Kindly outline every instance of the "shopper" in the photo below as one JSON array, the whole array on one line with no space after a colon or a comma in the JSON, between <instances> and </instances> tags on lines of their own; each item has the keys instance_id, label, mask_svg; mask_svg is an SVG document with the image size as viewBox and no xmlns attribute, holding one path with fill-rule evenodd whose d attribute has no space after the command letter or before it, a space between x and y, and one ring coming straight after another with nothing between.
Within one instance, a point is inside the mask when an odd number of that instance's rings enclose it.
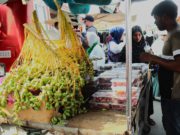
<instances>
[{"instance_id":1,"label":"shopper","mask_svg":"<svg viewBox=\"0 0 180 135\"><path fill-rule=\"evenodd\" d=\"M94 24L94 20L93 16L89 15L88 15L83 19L86 27L86 32L95 32L97 34L98 33L96 27L95 29L93 22Z\"/></svg>"},{"instance_id":2,"label":"shopper","mask_svg":"<svg viewBox=\"0 0 180 135\"><path fill-rule=\"evenodd\" d=\"M163 125L166 131L166 135L180 135L180 27L176 21L177 14L178 9L176 4L174 2L170 1L163 1L154 7L152 14L153 15L155 19L155 23L160 31L167 30L168 32L168 38L164 45L163 50L163 54L164 56L168 56L167 58L163 58L150 54L146 53L142 54L141 55L140 57L143 62L150 62L154 64L158 64L160 67L159 81L160 87L161 98L161 102L163 117Z\"/></svg>"},{"instance_id":3,"label":"shopper","mask_svg":"<svg viewBox=\"0 0 180 135\"><path fill-rule=\"evenodd\" d=\"M132 63L139 63L141 62L139 58L141 53L146 52L147 52L151 53L151 49L148 43L149 42L146 42L143 35L142 30L140 26L137 25L132 28ZM151 86L149 98L148 115L148 124L152 126L154 126L156 124L154 120L149 117L154 113L153 106L153 89ZM126 46L124 46L120 54L120 60L121 62L125 62L126 60Z\"/></svg>"},{"instance_id":4,"label":"shopper","mask_svg":"<svg viewBox=\"0 0 180 135\"><path fill-rule=\"evenodd\" d=\"M153 45L154 40L153 31L150 31L150 30L146 32L145 39L151 47L152 43Z\"/></svg>"},{"instance_id":5,"label":"shopper","mask_svg":"<svg viewBox=\"0 0 180 135\"><path fill-rule=\"evenodd\" d=\"M120 53L122 49L124 46L123 41L123 37L124 29L120 27L114 27L116 28L112 28L110 31L110 37L107 38L109 38L108 47L108 62L120 62Z\"/></svg>"},{"instance_id":6,"label":"shopper","mask_svg":"<svg viewBox=\"0 0 180 135\"><path fill-rule=\"evenodd\" d=\"M141 27L136 25L136 27L135 25L132 29L132 62L135 63L139 63L141 62L139 58L140 54L144 52L150 52L151 50L149 45L148 42L145 41L142 31ZM125 62L126 58L126 47L124 46L120 54L120 60L121 62Z\"/></svg>"},{"instance_id":7,"label":"shopper","mask_svg":"<svg viewBox=\"0 0 180 135\"><path fill-rule=\"evenodd\" d=\"M89 56L89 57L92 61L93 62L94 70L98 70L101 65L102 67L105 63L105 54L101 46L100 45L99 37L98 37L96 33L92 32L87 32L86 37L87 35L87 40L89 48L88 47L87 52Z\"/></svg>"},{"instance_id":8,"label":"shopper","mask_svg":"<svg viewBox=\"0 0 180 135\"><path fill-rule=\"evenodd\" d=\"M82 44L85 50L87 50L88 46L87 39L86 41L86 36L87 32L93 32L97 34L98 34L97 30L94 26L94 20L93 16L89 15L88 15L84 18L83 19L84 23L86 27L86 31L82 33L77 32L79 33L77 33L78 35L81 39Z\"/></svg>"}]
</instances>

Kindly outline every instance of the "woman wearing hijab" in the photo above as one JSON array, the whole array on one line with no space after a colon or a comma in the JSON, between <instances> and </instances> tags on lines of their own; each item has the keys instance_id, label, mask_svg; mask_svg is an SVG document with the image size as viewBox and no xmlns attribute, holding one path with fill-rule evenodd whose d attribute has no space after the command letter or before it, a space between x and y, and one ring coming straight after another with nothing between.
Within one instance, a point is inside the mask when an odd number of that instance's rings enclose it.
<instances>
[{"instance_id":1,"label":"woman wearing hijab","mask_svg":"<svg viewBox=\"0 0 180 135\"><path fill-rule=\"evenodd\" d=\"M150 52L151 50L149 45L148 42L145 41L142 31L141 27L136 25L136 27L135 25L132 29L132 62L135 63L139 63L141 62L139 58L141 53L146 52ZM121 62L125 62L126 55L125 46L124 46L121 52L120 56L120 60Z\"/></svg>"},{"instance_id":2,"label":"woman wearing hijab","mask_svg":"<svg viewBox=\"0 0 180 135\"><path fill-rule=\"evenodd\" d=\"M87 32L87 34L86 35L89 48L87 50L87 54L88 54L90 59L92 60L94 68L94 70L98 70L99 67L104 65L105 63L105 54L102 48L101 49L99 38L95 32Z\"/></svg>"},{"instance_id":3,"label":"woman wearing hijab","mask_svg":"<svg viewBox=\"0 0 180 135\"><path fill-rule=\"evenodd\" d=\"M120 62L120 53L124 45L123 42L123 37L124 29L120 27L116 27L110 30L110 35L111 37L109 38L108 47L108 62Z\"/></svg>"},{"instance_id":4,"label":"woman wearing hijab","mask_svg":"<svg viewBox=\"0 0 180 135\"><path fill-rule=\"evenodd\" d=\"M139 56L140 58L140 54L144 52L148 52L151 53L151 49L148 43L149 42L146 42L143 35L142 30L140 26L134 26L132 29L132 62L135 63L139 63L141 62ZM155 121L149 117L154 113L153 106L153 91L152 86L150 90L149 100L148 117L148 121L149 125L155 125ZM120 55L120 58L121 62L125 62L126 54L125 48L127 47L124 46Z\"/></svg>"}]
</instances>

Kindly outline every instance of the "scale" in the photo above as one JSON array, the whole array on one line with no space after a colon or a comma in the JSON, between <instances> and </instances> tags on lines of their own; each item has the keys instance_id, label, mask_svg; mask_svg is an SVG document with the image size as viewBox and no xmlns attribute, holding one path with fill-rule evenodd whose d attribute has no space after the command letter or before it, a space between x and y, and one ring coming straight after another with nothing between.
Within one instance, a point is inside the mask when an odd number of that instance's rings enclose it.
<instances>
[{"instance_id":1,"label":"scale","mask_svg":"<svg viewBox=\"0 0 180 135\"><path fill-rule=\"evenodd\" d=\"M5 64L4 63L0 63L0 77L6 76L5 75Z\"/></svg>"}]
</instances>

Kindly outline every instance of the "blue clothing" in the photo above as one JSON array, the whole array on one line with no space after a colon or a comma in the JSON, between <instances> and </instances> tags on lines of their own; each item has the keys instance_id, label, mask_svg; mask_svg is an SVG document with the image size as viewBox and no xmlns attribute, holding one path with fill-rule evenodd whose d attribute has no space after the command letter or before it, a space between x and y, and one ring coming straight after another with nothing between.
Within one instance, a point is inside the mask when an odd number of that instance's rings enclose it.
<instances>
[{"instance_id":1,"label":"blue clothing","mask_svg":"<svg viewBox=\"0 0 180 135\"><path fill-rule=\"evenodd\" d=\"M110 34L112 38L109 42L109 43L112 42L113 42L117 45L119 45L121 41L121 37L123 36L124 30L123 28L119 27L114 27L116 28L112 28L110 31ZM108 46L108 61L113 62L120 62L120 52L116 54L111 51L110 48L110 43Z\"/></svg>"},{"instance_id":2,"label":"blue clothing","mask_svg":"<svg viewBox=\"0 0 180 135\"><path fill-rule=\"evenodd\" d=\"M124 29L120 27L114 27L116 28L112 28L110 31L110 35L112 36L112 40L118 44L121 42L121 38L124 32Z\"/></svg>"},{"instance_id":3,"label":"blue clothing","mask_svg":"<svg viewBox=\"0 0 180 135\"><path fill-rule=\"evenodd\" d=\"M114 54L116 53L113 53L110 49L110 45L108 45L108 62L120 62L120 53Z\"/></svg>"}]
</instances>

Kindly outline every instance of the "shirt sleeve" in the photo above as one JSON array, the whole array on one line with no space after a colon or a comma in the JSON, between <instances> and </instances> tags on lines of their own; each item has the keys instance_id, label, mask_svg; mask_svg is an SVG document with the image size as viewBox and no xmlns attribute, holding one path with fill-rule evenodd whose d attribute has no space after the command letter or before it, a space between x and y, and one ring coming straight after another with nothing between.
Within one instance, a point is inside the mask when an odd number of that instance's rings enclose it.
<instances>
[{"instance_id":1,"label":"shirt sleeve","mask_svg":"<svg viewBox=\"0 0 180 135\"><path fill-rule=\"evenodd\" d=\"M110 42L109 44L110 48L109 46L111 53L112 51L115 55L116 54L120 53L122 49L124 46L123 44L117 44L114 42Z\"/></svg>"},{"instance_id":2,"label":"shirt sleeve","mask_svg":"<svg viewBox=\"0 0 180 135\"><path fill-rule=\"evenodd\" d=\"M98 45L93 49L93 50L89 57L91 59L92 59L93 64L94 69L98 69L97 68L104 65L105 63L105 54L102 48ZM100 60L93 60L94 59L96 59L97 58Z\"/></svg>"},{"instance_id":3,"label":"shirt sleeve","mask_svg":"<svg viewBox=\"0 0 180 135\"><path fill-rule=\"evenodd\" d=\"M94 58L103 59L105 58L105 54L103 50L100 46L101 45L97 45L93 50L90 55L90 59L96 59Z\"/></svg>"},{"instance_id":4,"label":"shirt sleeve","mask_svg":"<svg viewBox=\"0 0 180 135\"><path fill-rule=\"evenodd\" d=\"M171 41L172 47L173 57L175 57L180 56L180 31L177 32L172 35L172 40Z\"/></svg>"},{"instance_id":5,"label":"shirt sleeve","mask_svg":"<svg viewBox=\"0 0 180 135\"><path fill-rule=\"evenodd\" d=\"M89 32L93 32L97 33L97 31L95 27L91 27L86 31Z\"/></svg>"}]
</instances>

